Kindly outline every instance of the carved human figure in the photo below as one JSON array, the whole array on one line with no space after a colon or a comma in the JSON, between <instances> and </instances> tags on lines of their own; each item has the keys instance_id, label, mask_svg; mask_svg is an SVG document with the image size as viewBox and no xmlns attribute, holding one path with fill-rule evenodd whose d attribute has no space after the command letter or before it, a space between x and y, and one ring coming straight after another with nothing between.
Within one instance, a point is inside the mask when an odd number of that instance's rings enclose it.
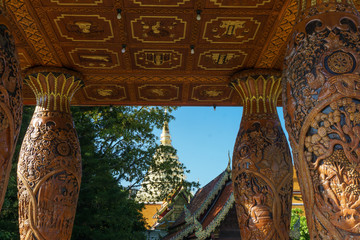
<instances>
[{"instance_id":1,"label":"carved human figure","mask_svg":"<svg viewBox=\"0 0 360 240\"><path fill-rule=\"evenodd\" d=\"M315 1L307 0L299 2L299 11L292 39L289 45L284 72L283 83L284 90L283 99L286 126L292 146L295 166L297 170L306 212L310 235L312 239L360 239L360 176L359 172L360 152L360 69L358 64L360 53L359 42L360 38L359 25L360 21L359 14L351 1Z\"/></svg>"},{"instance_id":2,"label":"carved human figure","mask_svg":"<svg viewBox=\"0 0 360 240\"><path fill-rule=\"evenodd\" d=\"M242 239L252 240L259 239L284 239L289 239L291 208L292 186L292 163L288 145L280 124L276 109L277 100L281 90L281 72L258 69L243 71L234 75L232 79L232 87L239 93L244 105L243 116L234 148L233 161L233 170L232 174L238 219Z\"/></svg>"},{"instance_id":3,"label":"carved human figure","mask_svg":"<svg viewBox=\"0 0 360 240\"><path fill-rule=\"evenodd\" d=\"M0 211L2 206L7 188L9 176L11 168L12 159L14 152L20 129L22 117L22 80L18 57L16 52L14 40L8 27L8 23L5 14L5 6L0 3Z\"/></svg>"},{"instance_id":4,"label":"carved human figure","mask_svg":"<svg viewBox=\"0 0 360 240\"><path fill-rule=\"evenodd\" d=\"M250 213L251 221L250 225L252 224L256 226L257 224L262 225L265 223L272 223L272 214L268 206L266 206L266 195L261 192L259 192L255 190L255 193L252 198L253 202L251 205L250 209Z\"/></svg>"},{"instance_id":5,"label":"carved human figure","mask_svg":"<svg viewBox=\"0 0 360 240\"><path fill-rule=\"evenodd\" d=\"M37 105L23 142L20 153L18 166L19 218L20 236L22 240L58 239L65 240L70 239L75 215L81 179L81 160L79 143L70 112L70 101L73 95L82 85L79 75L72 71L56 68L35 68L28 71L25 80L34 91L37 101Z\"/></svg>"}]
</instances>

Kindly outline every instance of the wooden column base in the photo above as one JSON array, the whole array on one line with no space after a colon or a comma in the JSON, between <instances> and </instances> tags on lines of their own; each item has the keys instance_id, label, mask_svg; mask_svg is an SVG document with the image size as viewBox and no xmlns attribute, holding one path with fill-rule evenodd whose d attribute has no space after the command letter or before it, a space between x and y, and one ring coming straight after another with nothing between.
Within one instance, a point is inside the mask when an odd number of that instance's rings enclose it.
<instances>
[{"instance_id":1,"label":"wooden column base","mask_svg":"<svg viewBox=\"0 0 360 240\"><path fill-rule=\"evenodd\" d=\"M60 69L35 69L30 71L24 80L32 87L37 98L37 106L25 136L20 153L18 168L19 223L21 240L35 239L39 240L56 239L66 240L70 239L75 215L81 180L81 160L79 143L70 112L69 106L72 95L80 88L82 84L76 73L71 72Z\"/></svg>"},{"instance_id":2,"label":"wooden column base","mask_svg":"<svg viewBox=\"0 0 360 240\"><path fill-rule=\"evenodd\" d=\"M234 148L232 174L237 212L242 239L256 239L260 240L289 239L292 190L292 165L290 151L277 114L276 105L278 97L281 92L281 73L267 70L253 70L241 72L232 77L232 85L237 91L243 100L244 106L243 116Z\"/></svg>"}]
</instances>

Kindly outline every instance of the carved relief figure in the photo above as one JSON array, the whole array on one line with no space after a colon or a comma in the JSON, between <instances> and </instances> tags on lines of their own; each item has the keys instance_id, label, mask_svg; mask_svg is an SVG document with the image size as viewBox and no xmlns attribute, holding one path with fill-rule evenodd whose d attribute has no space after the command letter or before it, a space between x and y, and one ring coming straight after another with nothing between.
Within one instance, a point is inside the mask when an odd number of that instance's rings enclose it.
<instances>
[{"instance_id":1,"label":"carved relief figure","mask_svg":"<svg viewBox=\"0 0 360 240\"><path fill-rule=\"evenodd\" d=\"M242 239L252 240L275 239L289 239L290 217L292 189L292 166L290 154L286 139L280 125L276 110L276 100L281 90L280 85L280 75L276 71L274 76L253 70L248 72L241 72L233 78L233 87L238 91L244 102L244 112L239 131L234 148L233 163L233 173L232 173L237 212L239 220L239 225ZM262 95L259 90L271 85L274 92ZM258 78L251 78L256 75ZM260 109L259 106L265 106Z\"/></svg>"},{"instance_id":2,"label":"carved relief figure","mask_svg":"<svg viewBox=\"0 0 360 240\"><path fill-rule=\"evenodd\" d=\"M22 117L22 80L19 63L19 60L16 52L14 40L7 26L7 21L3 15L4 9L0 6L1 13L0 14L0 95L0 211L2 206L4 199L11 167L11 161L14 153L17 140L20 129Z\"/></svg>"},{"instance_id":3,"label":"carved relief figure","mask_svg":"<svg viewBox=\"0 0 360 240\"><path fill-rule=\"evenodd\" d=\"M321 2L311 3L306 1L300 4L300 11L291 44L287 54L283 85L285 89L283 96L286 125L294 151L294 161L299 173L299 182L302 187L302 191L311 238L326 239L357 239L360 235L360 190L359 168L360 140L360 79L358 62L360 33L358 29L360 21L359 14L348 1L329 4Z\"/></svg>"}]
</instances>

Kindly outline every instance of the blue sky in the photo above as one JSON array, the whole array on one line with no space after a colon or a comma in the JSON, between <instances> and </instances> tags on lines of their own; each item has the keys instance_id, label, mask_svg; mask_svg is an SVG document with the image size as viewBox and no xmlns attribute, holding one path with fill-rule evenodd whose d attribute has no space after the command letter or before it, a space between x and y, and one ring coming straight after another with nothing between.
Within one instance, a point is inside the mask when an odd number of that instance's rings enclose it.
<instances>
[{"instance_id":1,"label":"blue sky","mask_svg":"<svg viewBox=\"0 0 360 240\"><path fill-rule=\"evenodd\" d=\"M217 107L215 111L212 107L181 107L172 113L176 119L169 123L169 127L173 145L177 150L179 159L191 172L186 175L189 181L199 181L201 186L203 186L214 178L226 168L228 163L228 151L232 158L233 149L239 128L242 115L242 107ZM282 112L282 108L278 108L279 117L283 120ZM162 131L159 130L154 133L159 137Z\"/></svg>"}]
</instances>

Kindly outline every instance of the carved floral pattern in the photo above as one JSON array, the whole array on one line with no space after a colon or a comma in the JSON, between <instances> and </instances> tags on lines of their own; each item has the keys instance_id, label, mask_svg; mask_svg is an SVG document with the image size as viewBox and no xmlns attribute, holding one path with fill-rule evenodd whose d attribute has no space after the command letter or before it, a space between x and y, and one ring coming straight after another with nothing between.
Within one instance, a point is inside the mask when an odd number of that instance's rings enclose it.
<instances>
[{"instance_id":1,"label":"carved floral pattern","mask_svg":"<svg viewBox=\"0 0 360 240\"><path fill-rule=\"evenodd\" d=\"M295 28L293 39L287 54L283 85L285 90L283 94L284 114L287 128L293 149L295 165L299 174L299 179L305 206L310 235L312 239L358 239L360 232L360 173L360 144L360 79L358 62L360 50L358 24L360 20L357 12L350 5L340 4L320 4L300 13L299 22Z\"/></svg>"},{"instance_id":2,"label":"carved floral pattern","mask_svg":"<svg viewBox=\"0 0 360 240\"><path fill-rule=\"evenodd\" d=\"M11 167L11 162L20 129L22 117L22 79L20 71L19 62L16 52L14 39L5 24L0 24L0 34L1 38L0 43L0 211L2 206L6 190Z\"/></svg>"},{"instance_id":3,"label":"carved floral pattern","mask_svg":"<svg viewBox=\"0 0 360 240\"><path fill-rule=\"evenodd\" d=\"M307 137L305 139L305 155L308 165L312 166L315 173L313 181L314 185L315 193L317 195L316 204L324 215L329 217L331 223L341 229L354 233L360 233L360 214L359 210L360 202L360 177L359 160L360 148L359 144L360 140L359 136L360 132L360 106L359 101L349 98L343 98L333 102L321 112L316 117L308 131Z\"/></svg>"},{"instance_id":4,"label":"carved floral pattern","mask_svg":"<svg viewBox=\"0 0 360 240\"><path fill-rule=\"evenodd\" d=\"M21 240L60 239L64 240L70 239L75 215L81 180L81 165L80 146L69 109L69 104L72 96L79 87L79 80L76 76L72 76L68 73L60 73L58 69L56 73L48 72L29 73L26 79L27 83L31 85L37 97L37 105L35 112L28 128L21 148L18 166L19 223ZM58 88L63 90L57 92Z\"/></svg>"}]
</instances>

